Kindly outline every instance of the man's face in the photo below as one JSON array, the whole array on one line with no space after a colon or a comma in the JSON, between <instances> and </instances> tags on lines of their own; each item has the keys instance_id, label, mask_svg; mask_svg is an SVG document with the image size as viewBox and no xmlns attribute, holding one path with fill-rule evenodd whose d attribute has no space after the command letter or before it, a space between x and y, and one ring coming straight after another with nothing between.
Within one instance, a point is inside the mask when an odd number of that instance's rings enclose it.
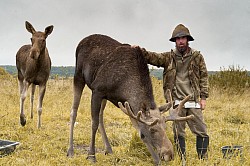
<instances>
[{"instance_id":1,"label":"man's face","mask_svg":"<svg viewBox=\"0 0 250 166\"><path fill-rule=\"evenodd\" d=\"M187 36L183 36L185 37L177 37L175 41L177 50L181 53L183 53L181 54L185 53L188 48L188 41Z\"/></svg>"}]
</instances>

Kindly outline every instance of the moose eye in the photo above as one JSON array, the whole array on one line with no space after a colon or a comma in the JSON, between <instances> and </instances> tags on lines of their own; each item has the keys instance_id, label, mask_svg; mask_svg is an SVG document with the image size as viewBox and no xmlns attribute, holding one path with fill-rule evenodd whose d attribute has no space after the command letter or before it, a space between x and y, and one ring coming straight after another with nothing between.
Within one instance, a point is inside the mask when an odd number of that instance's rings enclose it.
<instances>
[{"instance_id":1,"label":"moose eye","mask_svg":"<svg viewBox=\"0 0 250 166\"><path fill-rule=\"evenodd\" d=\"M45 39L42 39L38 40L39 44L44 44L45 43Z\"/></svg>"},{"instance_id":2,"label":"moose eye","mask_svg":"<svg viewBox=\"0 0 250 166\"><path fill-rule=\"evenodd\" d=\"M153 134L157 132L157 130L152 128L150 128L150 132Z\"/></svg>"},{"instance_id":3,"label":"moose eye","mask_svg":"<svg viewBox=\"0 0 250 166\"><path fill-rule=\"evenodd\" d=\"M145 138L144 134L140 134L141 139L144 139Z\"/></svg>"}]
</instances>

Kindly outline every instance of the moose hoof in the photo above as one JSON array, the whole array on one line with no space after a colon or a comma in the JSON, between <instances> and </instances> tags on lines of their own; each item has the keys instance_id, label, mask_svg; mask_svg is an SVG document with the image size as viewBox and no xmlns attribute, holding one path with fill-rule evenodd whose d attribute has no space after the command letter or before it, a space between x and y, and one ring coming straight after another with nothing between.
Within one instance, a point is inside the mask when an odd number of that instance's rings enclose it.
<instances>
[{"instance_id":1,"label":"moose hoof","mask_svg":"<svg viewBox=\"0 0 250 166\"><path fill-rule=\"evenodd\" d=\"M26 120L25 116L20 116L20 124L23 126L27 125L26 124Z\"/></svg>"},{"instance_id":2,"label":"moose hoof","mask_svg":"<svg viewBox=\"0 0 250 166\"><path fill-rule=\"evenodd\" d=\"M86 159L94 163L96 162L96 158L95 155L88 155Z\"/></svg>"},{"instance_id":3,"label":"moose hoof","mask_svg":"<svg viewBox=\"0 0 250 166\"><path fill-rule=\"evenodd\" d=\"M105 155L112 154L113 153L111 148L107 148L109 149L105 150Z\"/></svg>"},{"instance_id":4,"label":"moose hoof","mask_svg":"<svg viewBox=\"0 0 250 166\"><path fill-rule=\"evenodd\" d=\"M67 157L73 157L74 155L74 153L73 148L69 148L67 152Z\"/></svg>"}]
</instances>

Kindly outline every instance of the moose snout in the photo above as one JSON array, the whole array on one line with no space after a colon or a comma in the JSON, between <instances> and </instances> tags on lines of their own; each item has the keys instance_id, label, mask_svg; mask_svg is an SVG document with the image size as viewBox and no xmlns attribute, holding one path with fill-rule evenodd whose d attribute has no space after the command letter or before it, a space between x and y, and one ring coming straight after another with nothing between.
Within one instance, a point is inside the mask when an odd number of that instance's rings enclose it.
<instances>
[{"instance_id":1,"label":"moose snout","mask_svg":"<svg viewBox=\"0 0 250 166\"><path fill-rule=\"evenodd\" d=\"M172 152L166 149L161 149L159 156L161 159L162 160L167 161L171 161L173 158L174 157Z\"/></svg>"},{"instance_id":2,"label":"moose snout","mask_svg":"<svg viewBox=\"0 0 250 166\"><path fill-rule=\"evenodd\" d=\"M173 146L169 140L165 141L164 140L164 145L160 148L158 150L158 154L161 159L161 160L170 161L174 159L174 153Z\"/></svg>"},{"instance_id":3,"label":"moose snout","mask_svg":"<svg viewBox=\"0 0 250 166\"><path fill-rule=\"evenodd\" d=\"M30 57L35 60L37 60L40 54L40 51L37 49L31 49L30 53Z\"/></svg>"}]
</instances>

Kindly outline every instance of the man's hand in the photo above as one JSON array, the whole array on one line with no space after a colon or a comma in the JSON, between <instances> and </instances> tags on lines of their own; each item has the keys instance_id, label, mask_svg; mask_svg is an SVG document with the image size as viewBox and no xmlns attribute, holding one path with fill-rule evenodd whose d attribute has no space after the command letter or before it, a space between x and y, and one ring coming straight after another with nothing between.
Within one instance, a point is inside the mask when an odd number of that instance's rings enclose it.
<instances>
[{"instance_id":1,"label":"man's hand","mask_svg":"<svg viewBox=\"0 0 250 166\"><path fill-rule=\"evenodd\" d=\"M200 102L201 109L204 110L206 106L206 100L205 99L201 99Z\"/></svg>"},{"instance_id":2,"label":"man's hand","mask_svg":"<svg viewBox=\"0 0 250 166\"><path fill-rule=\"evenodd\" d=\"M141 48L137 45L131 45L132 48Z\"/></svg>"}]
</instances>

